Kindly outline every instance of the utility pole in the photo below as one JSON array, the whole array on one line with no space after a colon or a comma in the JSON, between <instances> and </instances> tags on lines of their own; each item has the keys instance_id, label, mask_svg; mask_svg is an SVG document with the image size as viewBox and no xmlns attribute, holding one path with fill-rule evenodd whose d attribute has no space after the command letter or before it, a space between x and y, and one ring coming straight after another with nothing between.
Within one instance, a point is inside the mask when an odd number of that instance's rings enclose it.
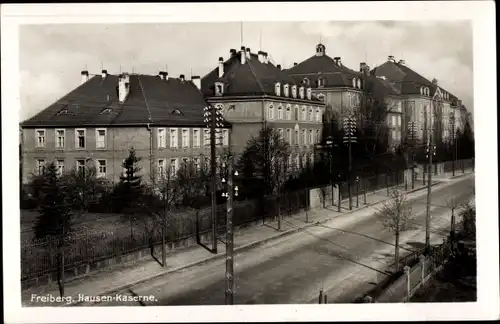
<instances>
[{"instance_id":1,"label":"utility pole","mask_svg":"<svg viewBox=\"0 0 500 324\"><path fill-rule=\"evenodd\" d=\"M430 213L431 199L432 194L431 190L432 180L432 156L435 155L435 147L433 143L432 125L428 134L428 139L426 151L426 157L428 160L427 173L428 171L427 195L426 217L426 221L425 246L427 253L430 249L430 227L431 217ZM431 100L430 110L432 110L432 102ZM431 123L429 120L429 126Z\"/></svg>"},{"instance_id":2,"label":"utility pole","mask_svg":"<svg viewBox=\"0 0 500 324\"><path fill-rule=\"evenodd\" d=\"M212 253L217 254L217 215L216 192L217 167L216 164L216 135L217 127L223 128L221 107L217 106L210 105L204 108L204 119L206 126L210 131L210 139L211 161L211 194L212 216L212 235L213 239L212 246Z\"/></svg>"},{"instance_id":3,"label":"utility pole","mask_svg":"<svg viewBox=\"0 0 500 324\"><path fill-rule=\"evenodd\" d=\"M453 155L452 162L452 176L455 176L455 161L456 157L455 153L456 149L455 134L455 119L454 112L451 112L450 114L450 118L451 138L451 142L453 146L452 149L453 150L452 155Z\"/></svg>"},{"instance_id":4,"label":"utility pole","mask_svg":"<svg viewBox=\"0 0 500 324\"><path fill-rule=\"evenodd\" d=\"M238 196L238 186L233 186L233 175L237 177L239 173L235 170L233 174L234 164L232 153L230 154L227 166L227 181L226 190L222 195L227 198L226 205L227 209L226 228L226 267L225 280L226 284L225 293L225 305L234 305L234 259L233 252L234 246L233 242L234 238L233 229L233 201L235 196ZM221 182L226 183L224 177Z\"/></svg>"},{"instance_id":5,"label":"utility pole","mask_svg":"<svg viewBox=\"0 0 500 324\"><path fill-rule=\"evenodd\" d=\"M356 141L356 137L354 137L354 133L356 129L356 122L355 118L351 115L347 116L349 117L344 118L344 129L345 133L344 137L343 142L348 145L348 183L349 205L349 209L352 210L352 201L351 182L352 160L352 143Z\"/></svg>"},{"instance_id":6,"label":"utility pole","mask_svg":"<svg viewBox=\"0 0 500 324\"><path fill-rule=\"evenodd\" d=\"M410 162L411 168L411 175L412 179L411 184L413 190L414 188L415 173L414 166L414 151L416 136L416 125L414 121L410 121L408 124L409 150L410 150L409 155Z\"/></svg>"}]
</instances>

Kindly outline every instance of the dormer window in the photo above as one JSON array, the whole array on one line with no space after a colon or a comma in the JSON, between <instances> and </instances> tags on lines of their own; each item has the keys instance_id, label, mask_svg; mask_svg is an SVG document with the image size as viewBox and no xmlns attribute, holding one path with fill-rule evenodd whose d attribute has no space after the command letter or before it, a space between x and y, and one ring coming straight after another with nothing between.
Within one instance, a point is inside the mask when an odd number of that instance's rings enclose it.
<instances>
[{"instance_id":1,"label":"dormer window","mask_svg":"<svg viewBox=\"0 0 500 324\"><path fill-rule=\"evenodd\" d=\"M299 90L299 95L300 99L304 99L304 87L300 87Z\"/></svg>"},{"instance_id":2,"label":"dormer window","mask_svg":"<svg viewBox=\"0 0 500 324\"><path fill-rule=\"evenodd\" d=\"M224 84L221 82L216 82L215 85L215 95L218 96L222 96L224 92Z\"/></svg>"},{"instance_id":3,"label":"dormer window","mask_svg":"<svg viewBox=\"0 0 500 324\"><path fill-rule=\"evenodd\" d=\"M357 79L357 86L360 90L361 88L361 80L359 79Z\"/></svg>"},{"instance_id":4,"label":"dormer window","mask_svg":"<svg viewBox=\"0 0 500 324\"><path fill-rule=\"evenodd\" d=\"M322 101L324 101L325 97L325 95L321 93L317 95L317 98Z\"/></svg>"},{"instance_id":5,"label":"dormer window","mask_svg":"<svg viewBox=\"0 0 500 324\"><path fill-rule=\"evenodd\" d=\"M311 88L307 88L307 99L310 100L311 100L312 95L312 91Z\"/></svg>"},{"instance_id":6,"label":"dormer window","mask_svg":"<svg viewBox=\"0 0 500 324\"><path fill-rule=\"evenodd\" d=\"M279 82L275 84L275 94L276 96L280 96L281 94L281 85Z\"/></svg>"},{"instance_id":7,"label":"dormer window","mask_svg":"<svg viewBox=\"0 0 500 324\"><path fill-rule=\"evenodd\" d=\"M356 78L353 78L352 80L352 84L353 88L356 88L356 83L357 85L356 80Z\"/></svg>"},{"instance_id":8,"label":"dormer window","mask_svg":"<svg viewBox=\"0 0 500 324\"><path fill-rule=\"evenodd\" d=\"M424 93L423 87L420 87L420 94L423 95Z\"/></svg>"},{"instance_id":9,"label":"dormer window","mask_svg":"<svg viewBox=\"0 0 500 324\"><path fill-rule=\"evenodd\" d=\"M297 87L296 85L292 85L292 97L295 98L297 97Z\"/></svg>"},{"instance_id":10,"label":"dormer window","mask_svg":"<svg viewBox=\"0 0 500 324\"><path fill-rule=\"evenodd\" d=\"M105 115L110 114L114 113L113 112L113 109L111 108L106 108L102 110L101 114Z\"/></svg>"},{"instance_id":11,"label":"dormer window","mask_svg":"<svg viewBox=\"0 0 500 324\"><path fill-rule=\"evenodd\" d=\"M325 83L323 78L319 77L321 78L318 78L317 83L318 88L320 88L324 87Z\"/></svg>"},{"instance_id":12,"label":"dormer window","mask_svg":"<svg viewBox=\"0 0 500 324\"><path fill-rule=\"evenodd\" d=\"M176 115L181 116L184 114L180 111L181 110L175 109L171 112L172 115Z\"/></svg>"},{"instance_id":13,"label":"dormer window","mask_svg":"<svg viewBox=\"0 0 500 324\"><path fill-rule=\"evenodd\" d=\"M284 95L285 97L289 97L289 86L290 85L286 84L284 86Z\"/></svg>"},{"instance_id":14,"label":"dormer window","mask_svg":"<svg viewBox=\"0 0 500 324\"><path fill-rule=\"evenodd\" d=\"M308 86L310 84L310 80L308 78L304 78L302 82L303 85Z\"/></svg>"},{"instance_id":15,"label":"dormer window","mask_svg":"<svg viewBox=\"0 0 500 324\"><path fill-rule=\"evenodd\" d=\"M60 111L59 111L58 115L67 115L68 113L68 109L65 108L63 109Z\"/></svg>"}]
</instances>

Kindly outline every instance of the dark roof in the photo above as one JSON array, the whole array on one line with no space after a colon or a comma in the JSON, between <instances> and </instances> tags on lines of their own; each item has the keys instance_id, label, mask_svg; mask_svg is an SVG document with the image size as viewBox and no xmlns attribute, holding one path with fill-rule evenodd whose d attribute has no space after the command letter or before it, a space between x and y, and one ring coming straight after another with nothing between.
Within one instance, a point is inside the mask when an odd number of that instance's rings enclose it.
<instances>
[{"instance_id":1,"label":"dark roof","mask_svg":"<svg viewBox=\"0 0 500 324\"><path fill-rule=\"evenodd\" d=\"M370 91L377 94L395 96L400 96L401 94L400 90L391 82L375 76L368 76Z\"/></svg>"},{"instance_id":2,"label":"dark roof","mask_svg":"<svg viewBox=\"0 0 500 324\"><path fill-rule=\"evenodd\" d=\"M130 92L124 103L119 103L117 93L118 75L108 75L103 79L101 75L96 75L31 118L21 123L21 127L50 126L113 125L149 124L154 125L183 125L200 126L204 125L203 109L207 105L202 94L192 82L188 80L182 81L176 78L171 78L163 81L159 76L130 74ZM105 111L108 107L111 111Z\"/></svg>"},{"instance_id":3,"label":"dark roof","mask_svg":"<svg viewBox=\"0 0 500 324\"><path fill-rule=\"evenodd\" d=\"M389 80L394 83L397 88L404 94L420 94L420 86L429 86L431 95L434 95L437 88L432 82L407 66L398 62L386 61L386 62L372 70L371 73L377 76L384 76ZM456 100L458 98L442 87L438 87L443 91L449 93L450 101Z\"/></svg>"},{"instance_id":4,"label":"dark roof","mask_svg":"<svg viewBox=\"0 0 500 324\"><path fill-rule=\"evenodd\" d=\"M246 60L245 64L241 64L240 59L240 51L237 54L231 57L223 63L224 71L222 78L218 78L218 66L202 78L201 82L202 86L202 93L207 97L214 97L214 92L215 82L220 82L224 83L224 96L241 96L262 95L275 96L275 86L276 82L292 85L300 85L283 70L281 70L272 63L263 63L259 61L258 55L251 53L250 59ZM292 101L293 97L282 97ZM312 101L320 101L317 99L312 97Z\"/></svg>"},{"instance_id":5,"label":"dark roof","mask_svg":"<svg viewBox=\"0 0 500 324\"><path fill-rule=\"evenodd\" d=\"M305 78L309 79L310 83L313 87L317 87L318 78L322 78L324 82L324 87L352 87L352 79L356 77L360 77L361 73L348 68L344 64L337 65L333 59L324 53L323 55L314 55L286 71L290 76L294 78L296 82L301 83Z\"/></svg>"}]
</instances>

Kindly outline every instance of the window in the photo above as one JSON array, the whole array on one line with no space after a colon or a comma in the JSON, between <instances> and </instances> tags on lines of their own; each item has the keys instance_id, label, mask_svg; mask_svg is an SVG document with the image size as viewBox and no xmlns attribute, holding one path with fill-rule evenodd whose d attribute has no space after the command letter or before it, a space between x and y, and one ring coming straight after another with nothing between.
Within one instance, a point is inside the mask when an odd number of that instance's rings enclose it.
<instances>
[{"instance_id":1,"label":"window","mask_svg":"<svg viewBox=\"0 0 500 324\"><path fill-rule=\"evenodd\" d=\"M178 159L176 158L174 158L170 160L170 173L171 177L175 177L177 172L178 166Z\"/></svg>"},{"instance_id":2,"label":"window","mask_svg":"<svg viewBox=\"0 0 500 324\"><path fill-rule=\"evenodd\" d=\"M287 97L289 96L289 86L290 85L286 84L284 86L284 96Z\"/></svg>"},{"instance_id":3,"label":"window","mask_svg":"<svg viewBox=\"0 0 500 324\"><path fill-rule=\"evenodd\" d=\"M309 159L311 167L314 165L314 154L312 153L309 154Z\"/></svg>"},{"instance_id":4,"label":"window","mask_svg":"<svg viewBox=\"0 0 500 324\"><path fill-rule=\"evenodd\" d=\"M65 161L61 159L58 159L56 163L57 170L57 174L60 176L62 176L64 172Z\"/></svg>"},{"instance_id":5,"label":"window","mask_svg":"<svg viewBox=\"0 0 500 324\"><path fill-rule=\"evenodd\" d=\"M216 130L216 145L222 146L223 144L223 136L222 129L218 128Z\"/></svg>"},{"instance_id":6,"label":"window","mask_svg":"<svg viewBox=\"0 0 500 324\"><path fill-rule=\"evenodd\" d=\"M311 121L313 121L313 110L311 107L309 110L309 116L308 120Z\"/></svg>"},{"instance_id":7,"label":"window","mask_svg":"<svg viewBox=\"0 0 500 324\"><path fill-rule=\"evenodd\" d=\"M41 129L38 129L35 131L37 139L36 140L36 147L39 148L44 148L45 146L46 141L45 140L46 131Z\"/></svg>"},{"instance_id":8,"label":"window","mask_svg":"<svg viewBox=\"0 0 500 324\"><path fill-rule=\"evenodd\" d=\"M317 110L316 108L316 122L321 122L321 115L319 107Z\"/></svg>"},{"instance_id":9,"label":"window","mask_svg":"<svg viewBox=\"0 0 500 324\"><path fill-rule=\"evenodd\" d=\"M311 88L307 88L307 99L310 100L311 100L312 95L312 91Z\"/></svg>"},{"instance_id":10,"label":"window","mask_svg":"<svg viewBox=\"0 0 500 324\"><path fill-rule=\"evenodd\" d=\"M318 78L317 82L317 86L320 88L324 86L324 82L323 78Z\"/></svg>"},{"instance_id":11,"label":"window","mask_svg":"<svg viewBox=\"0 0 500 324\"><path fill-rule=\"evenodd\" d=\"M304 87L300 87L299 90L299 95L300 99L304 99Z\"/></svg>"},{"instance_id":12,"label":"window","mask_svg":"<svg viewBox=\"0 0 500 324\"><path fill-rule=\"evenodd\" d=\"M159 128L157 131L157 136L158 148L165 148L166 146L166 129L164 128Z\"/></svg>"},{"instance_id":13,"label":"window","mask_svg":"<svg viewBox=\"0 0 500 324\"><path fill-rule=\"evenodd\" d=\"M189 129L182 129L182 147L184 148L188 148L189 146Z\"/></svg>"},{"instance_id":14,"label":"window","mask_svg":"<svg viewBox=\"0 0 500 324\"><path fill-rule=\"evenodd\" d=\"M304 78L302 82L302 84L307 86L311 83L310 82L308 78Z\"/></svg>"},{"instance_id":15,"label":"window","mask_svg":"<svg viewBox=\"0 0 500 324\"><path fill-rule=\"evenodd\" d=\"M361 88L361 80L359 79L357 79L357 86L360 90Z\"/></svg>"},{"instance_id":16,"label":"window","mask_svg":"<svg viewBox=\"0 0 500 324\"><path fill-rule=\"evenodd\" d=\"M320 129L316 130L316 143L320 143L320 130L318 130Z\"/></svg>"},{"instance_id":17,"label":"window","mask_svg":"<svg viewBox=\"0 0 500 324\"><path fill-rule=\"evenodd\" d=\"M295 98L297 97L297 87L298 86L294 85L292 87L292 97Z\"/></svg>"},{"instance_id":18,"label":"window","mask_svg":"<svg viewBox=\"0 0 500 324\"><path fill-rule=\"evenodd\" d=\"M37 159L36 164L36 171L38 175L42 175L44 173L45 165L45 160L43 159Z\"/></svg>"},{"instance_id":19,"label":"window","mask_svg":"<svg viewBox=\"0 0 500 324\"><path fill-rule=\"evenodd\" d=\"M295 110L294 108L295 114L295 120L298 121L299 119L299 110L298 106L295 106Z\"/></svg>"},{"instance_id":20,"label":"window","mask_svg":"<svg viewBox=\"0 0 500 324\"><path fill-rule=\"evenodd\" d=\"M281 85L279 82L275 84L275 92L276 96L280 96L281 94Z\"/></svg>"},{"instance_id":21,"label":"window","mask_svg":"<svg viewBox=\"0 0 500 324\"><path fill-rule=\"evenodd\" d=\"M401 126L401 116L397 116L397 126Z\"/></svg>"},{"instance_id":22,"label":"window","mask_svg":"<svg viewBox=\"0 0 500 324\"><path fill-rule=\"evenodd\" d=\"M105 178L106 176L106 160L98 160L98 168L97 177L100 178Z\"/></svg>"},{"instance_id":23,"label":"window","mask_svg":"<svg viewBox=\"0 0 500 324\"><path fill-rule=\"evenodd\" d=\"M200 129L193 129L193 147L197 148L200 147Z\"/></svg>"},{"instance_id":24,"label":"window","mask_svg":"<svg viewBox=\"0 0 500 324\"><path fill-rule=\"evenodd\" d=\"M356 78L353 78L352 80L352 84L353 88L356 88L356 83L357 85L356 80Z\"/></svg>"},{"instance_id":25,"label":"window","mask_svg":"<svg viewBox=\"0 0 500 324\"><path fill-rule=\"evenodd\" d=\"M223 83L219 82L216 82L215 85L215 95L218 96L222 96L224 91Z\"/></svg>"},{"instance_id":26,"label":"window","mask_svg":"<svg viewBox=\"0 0 500 324\"><path fill-rule=\"evenodd\" d=\"M306 145L307 143L307 137L306 130L304 129L302 129L302 145Z\"/></svg>"},{"instance_id":27,"label":"window","mask_svg":"<svg viewBox=\"0 0 500 324\"><path fill-rule=\"evenodd\" d=\"M393 126L393 127L397 125L397 116L393 115L392 118L391 126Z\"/></svg>"},{"instance_id":28,"label":"window","mask_svg":"<svg viewBox=\"0 0 500 324\"><path fill-rule=\"evenodd\" d=\"M106 130L104 129L96 129L96 148L105 148L106 144Z\"/></svg>"},{"instance_id":29,"label":"window","mask_svg":"<svg viewBox=\"0 0 500 324\"><path fill-rule=\"evenodd\" d=\"M291 168L293 167L293 157L290 153L288 156L288 167Z\"/></svg>"},{"instance_id":30,"label":"window","mask_svg":"<svg viewBox=\"0 0 500 324\"><path fill-rule=\"evenodd\" d=\"M185 169L187 169L189 166L189 158L185 158L187 157L183 158L182 159L182 163L181 167Z\"/></svg>"},{"instance_id":31,"label":"window","mask_svg":"<svg viewBox=\"0 0 500 324\"><path fill-rule=\"evenodd\" d=\"M282 120L283 118L283 109L280 105L278 108L278 119Z\"/></svg>"},{"instance_id":32,"label":"window","mask_svg":"<svg viewBox=\"0 0 500 324\"><path fill-rule=\"evenodd\" d=\"M63 129L57 129L55 130L56 138L56 148L57 148L61 149L65 147L65 130Z\"/></svg>"},{"instance_id":33,"label":"window","mask_svg":"<svg viewBox=\"0 0 500 324\"><path fill-rule=\"evenodd\" d=\"M268 110L268 119L271 120L274 118L274 109L273 105L269 105Z\"/></svg>"},{"instance_id":34,"label":"window","mask_svg":"<svg viewBox=\"0 0 500 324\"><path fill-rule=\"evenodd\" d=\"M306 121L307 119L306 113L306 109L304 105L301 110L301 120Z\"/></svg>"},{"instance_id":35,"label":"window","mask_svg":"<svg viewBox=\"0 0 500 324\"><path fill-rule=\"evenodd\" d=\"M292 143L292 133L290 128L287 128L286 133L287 133L286 137L289 144L291 145Z\"/></svg>"},{"instance_id":36,"label":"window","mask_svg":"<svg viewBox=\"0 0 500 324\"><path fill-rule=\"evenodd\" d=\"M309 130L309 144L314 144L313 130L311 130L313 129Z\"/></svg>"},{"instance_id":37,"label":"window","mask_svg":"<svg viewBox=\"0 0 500 324\"><path fill-rule=\"evenodd\" d=\"M322 101L326 100L325 99L325 95L321 93L317 95L317 98Z\"/></svg>"},{"instance_id":38,"label":"window","mask_svg":"<svg viewBox=\"0 0 500 324\"><path fill-rule=\"evenodd\" d=\"M296 165L296 169L300 169L300 154L296 154L295 161L296 159L295 167Z\"/></svg>"},{"instance_id":39,"label":"window","mask_svg":"<svg viewBox=\"0 0 500 324\"><path fill-rule=\"evenodd\" d=\"M165 160L163 159L159 159L157 163L157 166L158 178L161 178L165 176Z\"/></svg>"},{"instance_id":40,"label":"window","mask_svg":"<svg viewBox=\"0 0 500 324\"><path fill-rule=\"evenodd\" d=\"M278 135L279 133L280 139L282 139L283 141L284 137L284 132L283 128L279 128L278 131Z\"/></svg>"},{"instance_id":41,"label":"window","mask_svg":"<svg viewBox=\"0 0 500 324\"><path fill-rule=\"evenodd\" d=\"M170 147L173 148L177 148L178 146L178 132L177 128L170 128Z\"/></svg>"},{"instance_id":42,"label":"window","mask_svg":"<svg viewBox=\"0 0 500 324\"><path fill-rule=\"evenodd\" d=\"M204 146L209 146L210 144L210 130L208 129L204 129Z\"/></svg>"},{"instance_id":43,"label":"window","mask_svg":"<svg viewBox=\"0 0 500 324\"><path fill-rule=\"evenodd\" d=\"M85 169L85 160L83 159L78 159L77 161L76 159L76 163L77 171L80 173L84 173Z\"/></svg>"},{"instance_id":44,"label":"window","mask_svg":"<svg viewBox=\"0 0 500 324\"><path fill-rule=\"evenodd\" d=\"M229 146L229 131L228 129L224 129L222 130L223 140L223 145L225 146Z\"/></svg>"},{"instance_id":45,"label":"window","mask_svg":"<svg viewBox=\"0 0 500 324\"><path fill-rule=\"evenodd\" d=\"M297 145L299 145L299 130L297 130L299 129L295 130L295 140L294 144Z\"/></svg>"},{"instance_id":46,"label":"window","mask_svg":"<svg viewBox=\"0 0 500 324\"><path fill-rule=\"evenodd\" d=\"M199 171L201 166L200 162L200 158L196 157L194 158L193 159L193 164L195 168L196 171Z\"/></svg>"},{"instance_id":47,"label":"window","mask_svg":"<svg viewBox=\"0 0 500 324\"><path fill-rule=\"evenodd\" d=\"M76 129L75 134L76 138L76 142L75 147L78 148L85 148L86 142L85 144L86 130L84 129Z\"/></svg>"}]
</instances>

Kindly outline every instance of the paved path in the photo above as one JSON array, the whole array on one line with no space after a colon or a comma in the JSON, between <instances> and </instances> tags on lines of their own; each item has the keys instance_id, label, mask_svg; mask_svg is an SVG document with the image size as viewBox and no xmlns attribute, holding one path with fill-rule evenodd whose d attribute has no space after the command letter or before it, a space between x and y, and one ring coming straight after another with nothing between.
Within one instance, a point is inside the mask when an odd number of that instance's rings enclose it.
<instances>
[{"instance_id":1,"label":"paved path","mask_svg":"<svg viewBox=\"0 0 500 324\"><path fill-rule=\"evenodd\" d=\"M166 268L161 268L156 261L148 260L132 264L128 264L102 271L82 279L66 283L66 296L73 296L73 301L77 300L79 294L87 296L94 296L105 293L110 294L120 290L125 286L132 286L135 290L136 282L147 281L144 285L155 281L154 277L164 278L173 276L175 279L175 272L184 273L189 273L190 265L198 264L205 261L208 268L214 266L219 268L225 253L224 244L218 244L219 253L217 256L212 255L206 250L198 246L185 249L169 254ZM309 211L306 217L305 213L300 213L291 217L286 217L283 223L281 232L276 231L277 222L272 222L265 225L239 230L235 233L235 250L253 246L262 242L270 241L270 243L253 249L257 251L264 250L264 246L274 246L287 245L295 240L284 235L288 232L293 232L300 228L314 226L314 231L318 230L314 224L319 221L324 222L330 219L338 220L342 223L348 223L357 218L348 216L347 201L343 200L342 213L338 213L336 207ZM32 301L33 294L39 295L46 294L58 296L57 286L50 287L39 287L23 291L22 295L23 305L44 306L64 305L64 303L46 303L42 304ZM367 195L367 203L372 204L387 199L386 189ZM350 213L361 213L369 216L373 211L366 207ZM424 191L409 194L411 196L424 196ZM311 236L304 232L296 235L307 237ZM193 268L205 268L205 264ZM360 196L360 207L364 206ZM188 279L182 279L178 282L189 281ZM220 261L212 261L215 256ZM416 189L423 186L416 184ZM166 276L161 275L166 273L171 273ZM310 222L305 224L307 218ZM178 271L183 268L187 269Z\"/></svg>"}]
</instances>

